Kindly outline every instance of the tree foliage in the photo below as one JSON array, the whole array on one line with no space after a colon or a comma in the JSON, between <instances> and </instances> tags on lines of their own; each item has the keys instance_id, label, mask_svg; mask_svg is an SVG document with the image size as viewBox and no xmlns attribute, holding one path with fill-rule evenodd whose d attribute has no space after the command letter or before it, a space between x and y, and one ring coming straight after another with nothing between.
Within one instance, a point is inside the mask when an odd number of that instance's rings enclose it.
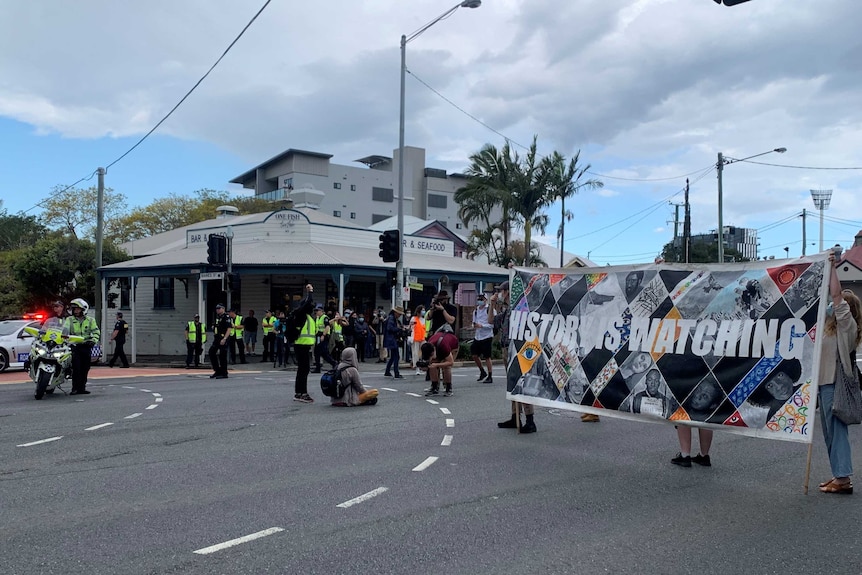
<instances>
[{"instance_id":1,"label":"tree foliage","mask_svg":"<svg viewBox=\"0 0 862 575\"><path fill-rule=\"evenodd\" d=\"M149 205L135 209L115 221L106 234L114 243L121 243L154 235L215 218L217 207L227 204L238 208L241 213L255 213L269 211L275 209L271 202L250 196L231 196L225 191L202 189L195 192L193 196L174 194L155 200Z\"/></svg>"},{"instance_id":2,"label":"tree foliage","mask_svg":"<svg viewBox=\"0 0 862 575\"><path fill-rule=\"evenodd\" d=\"M34 216L26 216L22 213L11 215L6 212L6 209L0 212L0 252L4 252L9 250L13 250L32 245L47 234L47 228Z\"/></svg>"},{"instance_id":3,"label":"tree foliage","mask_svg":"<svg viewBox=\"0 0 862 575\"><path fill-rule=\"evenodd\" d=\"M55 229L76 238L95 238L95 230L97 222L98 196L98 188L94 186L86 189L73 188L63 191L61 186L55 186L53 195L43 202L42 222L48 227ZM127 201L125 195L110 188L104 188L104 212L103 217L105 230L111 228L115 220L121 217L126 207Z\"/></svg>"},{"instance_id":4,"label":"tree foliage","mask_svg":"<svg viewBox=\"0 0 862 575\"><path fill-rule=\"evenodd\" d=\"M456 192L455 201L460 205L459 216L467 228L476 222L480 230L472 232L469 245L472 254L487 254L491 262L497 265L505 265L513 259L525 265L538 265L538 247L532 241L533 230L544 233L549 220L544 210L558 199L564 201L583 188L595 188L603 185L599 180L582 180L589 167L578 167L579 152L569 161L557 151L541 159L537 152L537 136L523 157L511 149L508 142L499 150L487 143L478 153L471 155L467 185ZM531 249L511 249L510 233L515 226L524 230L524 245ZM496 213L500 214L499 219L493 219ZM567 217L563 209L564 222Z\"/></svg>"}]
</instances>

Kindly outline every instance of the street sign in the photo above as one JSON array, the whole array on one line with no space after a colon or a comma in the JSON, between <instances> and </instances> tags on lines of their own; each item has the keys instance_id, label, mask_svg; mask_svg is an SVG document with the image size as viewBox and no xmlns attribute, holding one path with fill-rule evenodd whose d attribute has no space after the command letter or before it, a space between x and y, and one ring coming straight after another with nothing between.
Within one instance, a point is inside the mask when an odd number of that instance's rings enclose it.
<instances>
[{"instance_id":1,"label":"street sign","mask_svg":"<svg viewBox=\"0 0 862 575\"><path fill-rule=\"evenodd\" d=\"M402 288L402 296L401 301L409 301L410 299L410 287L406 286Z\"/></svg>"},{"instance_id":2,"label":"street sign","mask_svg":"<svg viewBox=\"0 0 862 575\"><path fill-rule=\"evenodd\" d=\"M204 272L200 274L200 280L220 280L224 278L224 272Z\"/></svg>"}]
</instances>

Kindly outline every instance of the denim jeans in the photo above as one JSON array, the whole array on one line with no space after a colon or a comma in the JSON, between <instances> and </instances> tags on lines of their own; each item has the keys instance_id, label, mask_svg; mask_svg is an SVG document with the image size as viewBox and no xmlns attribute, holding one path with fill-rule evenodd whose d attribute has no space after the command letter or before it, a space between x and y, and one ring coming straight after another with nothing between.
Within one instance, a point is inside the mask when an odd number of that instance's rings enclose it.
<instances>
[{"instance_id":1,"label":"denim jeans","mask_svg":"<svg viewBox=\"0 0 862 575\"><path fill-rule=\"evenodd\" d=\"M852 475L851 447L850 449L847 425L832 414L835 384L819 386L819 402L822 428L833 476L837 478L848 477Z\"/></svg>"},{"instance_id":2,"label":"denim jeans","mask_svg":"<svg viewBox=\"0 0 862 575\"><path fill-rule=\"evenodd\" d=\"M389 359L386 365L385 373L391 373L395 376L400 375L399 367L400 357L399 350L397 346L393 348L387 348L389 351Z\"/></svg>"}]
</instances>

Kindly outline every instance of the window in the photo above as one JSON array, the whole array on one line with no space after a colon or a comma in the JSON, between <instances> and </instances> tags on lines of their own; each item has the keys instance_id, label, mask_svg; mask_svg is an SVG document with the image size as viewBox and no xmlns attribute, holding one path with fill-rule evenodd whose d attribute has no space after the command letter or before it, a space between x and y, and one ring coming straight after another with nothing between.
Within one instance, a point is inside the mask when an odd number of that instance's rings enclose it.
<instances>
[{"instance_id":1,"label":"window","mask_svg":"<svg viewBox=\"0 0 862 575\"><path fill-rule=\"evenodd\" d=\"M284 188L292 188L293 186L293 178L285 178L283 185Z\"/></svg>"},{"instance_id":2,"label":"window","mask_svg":"<svg viewBox=\"0 0 862 575\"><path fill-rule=\"evenodd\" d=\"M333 188L336 189L341 189L341 183L339 182L334 182L333 184Z\"/></svg>"},{"instance_id":3,"label":"window","mask_svg":"<svg viewBox=\"0 0 862 575\"><path fill-rule=\"evenodd\" d=\"M154 280L154 309L174 309L174 302L173 277L156 277Z\"/></svg>"},{"instance_id":4,"label":"window","mask_svg":"<svg viewBox=\"0 0 862 575\"><path fill-rule=\"evenodd\" d=\"M339 210L334 210L333 212L333 216L336 217L340 218L341 216L341 211Z\"/></svg>"},{"instance_id":5,"label":"window","mask_svg":"<svg viewBox=\"0 0 862 575\"><path fill-rule=\"evenodd\" d=\"M131 283L130 278L124 277L119 279L120 297L120 309L131 309L130 303L131 299Z\"/></svg>"},{"instance_id":6,"label":"window","mask_svg":"<svg viewBox=\"0 0 862 575\"><path fill-rule=\"evenodd\" d=\"M462 229L462 224L460 223L456 223L456 229Z\"/></svg>"},{"instance_id":7,"label":"window","mask_svg":"<svg viewBox=\"0 0 862 575\"><path fill-rule=\"evenodd\" d=\"M372 200L377 201L393 203L394 197L393 189L388 188L372 187Z\"/></svg>"},{"instance_id":8,"label":"window","mask_svg":"<svg viewBox=\"0 0 862 575\"><path fill-rule=\"evenodd\" d=\"M428 193L428 208L447 208L447 196Z\"/></svg>"},{"instance_id":9,"label":"window","mask_svg":"<svg viewBox=\"0 0 862 575\"><path fill-rule=\"evenodd\" d=\"M355 220L356 218L356 214L355 212L351 212L350 215L350 219Z\"/></svg>"},{"instance_id":10,"label":"window","mask_svg":"<svg viewBox=\"0 0 862 575\"><path fill-rule=\"evenodd\" d=\"M351 184L350 187L350 191L356 191L356 186L355 184Z\"/></svg>"}]
</instances>

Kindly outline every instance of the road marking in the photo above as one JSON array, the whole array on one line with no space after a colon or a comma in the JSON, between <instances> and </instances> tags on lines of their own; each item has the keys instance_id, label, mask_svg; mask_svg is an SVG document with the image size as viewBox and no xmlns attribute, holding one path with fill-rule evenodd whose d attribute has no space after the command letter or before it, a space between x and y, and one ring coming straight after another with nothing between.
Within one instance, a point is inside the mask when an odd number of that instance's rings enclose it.
<instances>
[{"instance_id":1,"label":"road marking","mask_svg":"<svg viewBox=\"0 0 862 575\"><path fill-rule=\"evenodd\" d=\"M162 394L158 393L153 392L152 395L155 397L161 397L161 395Z\"/></svg>"},{"instance_id":2,"label":"road marking","mask_svg":"<svg viewBox=\"0 0 862 575\"><path fill-rule=\"evenodd\" d=\"M383 387L381 389L392 392L397 392L398 390L396 389Z\"/></svg>"},{"instance_id":3,"label":"road marking","mask_svg":"<svg viewBox=\"0 0 862 575\"><path fill-rule=\"evenodd\" d=\"M142 413L135 413L125 417L124 419L133 419L138 417L142 415Z\"/></svg>"},{"instance_id":4,"label":"road marking","mask_svg":"<svg viewBox=\"0 0 862 575\"><path fill-rule=\"evenodd\" d=\"M453 419L446 419L446 427L451 428L455 426L455 420Z\"/></svg>"},{"instance_id":5,"label":"road marking","mask_svg":"<svg viewBox=\"0 0 862 575\"><path fill-rule=\"evenodd\" d=\"M439 402L431 399L426 399L427 402L433 405L439 405Z\"/></svg>"},{"instance_id":6,"label":"road marking","mask_svg":"<svg viewBox=\"0 0 862 575\"><path fill-rule=\"evenodd\" d=\"M105 423L93 426L85 429L85 431L91 431L106 427L113 425L112 421L107 423Z\"/></svg>"},{"instance_id":7,"label":"road marking","mask_svg":"<svg viewBox=\"0 0 862 575\"><path fill-rule=\"evenodd\" d=\"M440 458L434 456L430 456L424 461L416 467L411 470L417 472L422 471L426 469Z\"/></svg>"},{"instance_id":8,"label":"road marking","mask_svg":"<svg viewBox=\"0 0 862 575\"><path fill-rule=\"evenodd\" d=\"M145 389L141 388L140 391L148 393L151 393L151 390L147 389Z\"/></svg>"},{"instance_id":9,"label":"road marking","mask_svg":"<svg viewBox=\"0 0 862 575\"><path fill-rule=\"evenodd\" d=\"M132 390L136 389L136 388L129 386L122 386L122 388L126 389L130 389Z\"/></svg>"},{"instance_id":10,"label":"road marking","mask_svg":"<svg viewBox=\"0 0 862 575\"><path fill-rule=\"evenodd\" d=\"M242 537L193 551L196 554L208 554L257 539L271 535L285 530L282 528L274 527Z\"/></svg>"},{"instance_id":11,"label":"road marking","mask_svg":"<svg viewBox=\"0 0 862 575\"><path fill-rule=\"evenodd\" d=\"M404 394L406 395L416 397L423 397L420 395L415 393L409 392L408 392Z\"/></svg>"},{"instance_id":12,"label":"road marking","mask_svg":"<svg viewBox=\"0 0 862 575\"><path fill-rule=\"evenodd\" d=\"M23 444L17 445L17 447L27 447L47 443L55 441L62 439L63 436L59 436L41 440Z\"/></svg>"},{"instance_id":13,"label":"road marking","mask_svg":"<svg viewBox=\"0 0 862 575\"><path fill-rule=\"evenodd\" d=\"M158 397L157 399L156 397L154 401L157 403L159 403L163 401L163 399L162 397Z\"/></svg>"},{"instance_id":14,"label":"road marking","mask_svg":"<svg viewBox=\"0 0 862 575\"><path fill-rule=\"evenodd\" d=\"M359 503L364 502L385 492L388 491L388 487L379 487L369 492L357 497L344 502L337 505L337 507L342 508L348 508Z\"/></svg>"},{"instance_id":15,"label":"road marking","mask_svg":"<svg viewBox=\"0 0 862 575\"><path fill-rule=\"evenodd\" d=\"M152 404L145 408L146 410L150 410L158 407L160 405L156 403L157 404Z\"/></svg>"},{"instance_id":16,"label":"road marking","mask_svg":"<svg viewBox=\"0 0 862 575\"><path fill-rule=\"evenodd\" d=\"M441 406L440 410L444 415L448 415L452 413L451 412L448 408L442 407Z\"/></svg>"},{"instance_id":17,"label":"road marking","mask_svg":"<svg viewBox=\"0 0 862 575\"><path fill-rule=\"evenodd\" d=\"M451 446L452 441L454 436L450 435L444 435L443 439L441 443L441 446Z\"/></svg>"}]
</instances>

